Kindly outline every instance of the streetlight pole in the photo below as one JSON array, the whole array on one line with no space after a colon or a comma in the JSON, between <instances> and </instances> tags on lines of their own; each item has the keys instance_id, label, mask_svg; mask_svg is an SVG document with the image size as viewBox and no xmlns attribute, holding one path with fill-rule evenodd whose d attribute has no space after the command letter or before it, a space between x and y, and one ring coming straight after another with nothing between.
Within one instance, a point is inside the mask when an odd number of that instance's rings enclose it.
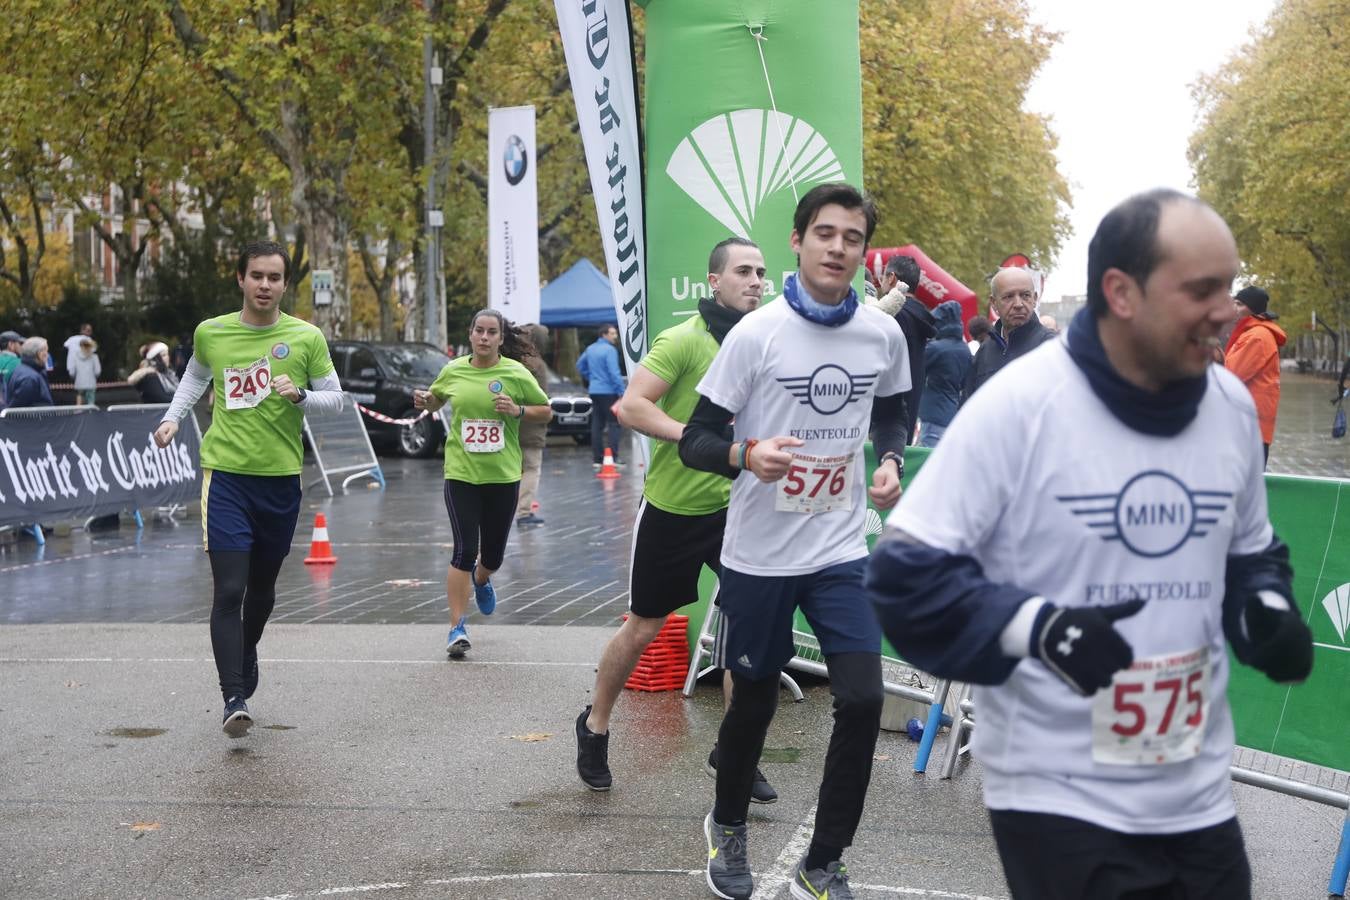
<instances>
[{"instance_id":1,"label":"streetlight pole","mask_svg":"<svg viewBox=\"0 0 1350 900\"><path fill-rule=\"evenodd\" d=\"M441 69L434 65L433 39L429 30L424 39L424 113L423 118L424 140L424 160L426 171L424 221L425 235L423 286L426 340L438 346L440 304L438 275L440 262L439 231L443 221L440 211L437 207L435 166L436 89L441 82ZM434 0L427 0L426 7L429 23L434 22Z\"/></svg>"}]
</instances>

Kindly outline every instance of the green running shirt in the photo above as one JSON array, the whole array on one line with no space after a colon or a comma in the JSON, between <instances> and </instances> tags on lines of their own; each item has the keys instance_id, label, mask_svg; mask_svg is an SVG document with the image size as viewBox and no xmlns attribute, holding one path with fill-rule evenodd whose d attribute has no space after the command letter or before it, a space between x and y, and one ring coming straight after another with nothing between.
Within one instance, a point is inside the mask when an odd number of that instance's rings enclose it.
<instances>
[{"instance_id":1,"label":"green running shirt","mask_svg":"<svg viewBox=\"0 0 1350 900\"><path fill-rule=\"evenodd\" d=\"M274 325L262 329L243 324L237 311L200 322L194 333L194 357L211 370L214 398L212 422L201 442L201 467L239 474L278 476L300 474L303 462L302 436L303 413L300 407L271 390L271 379L286 374L298 388L306 388L312 380L334 373L334 368L323 333L311 324L282 312Z\"/></svg>"},{"instance_id":2,"label":"green running shirt","mask_svg":"<svg viewBox=\"0 0 1350 900\"><path fill-rule=\"evenodd\" d=\"M670 388L656 405L675 420L684 423L688 421L700 397L697 387L719 350L718 342L709 332L702 317L694 314L684 321L661 332L640 365L669 384ZM652 461L644 486L644 497L654 506L666 512L683 515L705 515L728 507L732 481L723 476L687 468L679 458L677 445L666 441L653 441Z\"/></svg>"},{"instance_id":3,"label":"green running shirt","mask_svg":"<svg viewBox=\"0 0 1350 900\"><path fill-rule=\"evenodd\" d=\"M501 392L522 406L548 406L548 398L533 376L521 363L503 356L495 366L484 369L473 367L470 356L461 356L445 366L430 387L430 393L450 405L451 420L445 448L444 478L476 484L502 484L518 482L522 474L522 455L519 443L520 420L495 411L494 397Z\"/></svg>"}]
</instances>

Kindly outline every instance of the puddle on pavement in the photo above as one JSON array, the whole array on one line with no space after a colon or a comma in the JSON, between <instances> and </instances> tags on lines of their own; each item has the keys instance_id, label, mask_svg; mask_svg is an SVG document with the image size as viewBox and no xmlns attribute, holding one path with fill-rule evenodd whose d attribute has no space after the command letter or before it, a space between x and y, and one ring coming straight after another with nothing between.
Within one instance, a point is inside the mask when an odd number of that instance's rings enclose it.
<instances>
[{"instance_id":1,"label":"puddle on pavement","mask_svg":"<svg viewBox=\"0 0 1350 900\"><path fill-rule=\"evenodd\" d=\"M283 731L290 730L296 730L297 726L292 726L280 724L272 724L259 727L269 730Z\"/></svg>"},{"instance_id":2,"label":"puddle on pavement","mask_svg":"<svg viewBox=\"0 0 1350 900\"><path fill-rule=\"evenodd\" d=\"M134 738L147 738L159 736L165 733L168 729L158 728L119 727L99 734L111 737Z\"/></svg>"},{"instance_id":3,"label":"puddle on pavement","mask_svg":"<svg viewBox=\"0 0 1350 900\"><path fill-rule=\"evenodd\" d=\"M762 752L761 757L761 762L774 763L798 763L802 752L800 748L789 747L779 748L770 748L766 747Z\"/></svg>"}]
</instances>

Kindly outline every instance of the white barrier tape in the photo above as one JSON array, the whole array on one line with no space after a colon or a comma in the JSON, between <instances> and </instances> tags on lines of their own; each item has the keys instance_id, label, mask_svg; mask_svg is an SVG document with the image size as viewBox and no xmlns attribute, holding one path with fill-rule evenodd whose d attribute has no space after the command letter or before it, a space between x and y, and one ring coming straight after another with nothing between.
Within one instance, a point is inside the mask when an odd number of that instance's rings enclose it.
<instances>
[{"instance_id":1,"label":"white barrier tape","mask_svg":"<svg viewBox=\"0 0 1350 900\"><path fill-rule=\"evenodd\" d=\"M411 425L419 421L429 415L429 411L423 410L416 418L400 419L396 419L371 410L358 403L356 406L359 411L377 421L388 424L401 425Z\"/></svg>"}]
</instances>

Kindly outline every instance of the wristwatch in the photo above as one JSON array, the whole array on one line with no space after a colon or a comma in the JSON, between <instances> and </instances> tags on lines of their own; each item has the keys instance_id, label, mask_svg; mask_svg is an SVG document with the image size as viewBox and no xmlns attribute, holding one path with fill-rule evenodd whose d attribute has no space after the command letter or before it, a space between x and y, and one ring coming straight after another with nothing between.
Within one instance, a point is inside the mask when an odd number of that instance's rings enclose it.
<instances>
[{"instance_id":1,"label":"wristwatch","mask_svg":"<svg viewBox=\"0 0 1350 900\"><path fill-rule=\"evenodd\" d=\"M293 401L298 405L303 403L307 396L306 390L302 388L298 388L298 397L296 401Z\"/></svg>"},{"instance_id":2,"label":"wristwatch","mask_svg":"<svg viewBox=\"0 0 1350 900\"><path fill-rule=\"evenodd\" d=\"M895 463L898 477L903 478L904 474L904 460L902 455L894 451L888 451L882 455L878 461L878 465L892 459Z\"/></svg>"}]
</instances>

